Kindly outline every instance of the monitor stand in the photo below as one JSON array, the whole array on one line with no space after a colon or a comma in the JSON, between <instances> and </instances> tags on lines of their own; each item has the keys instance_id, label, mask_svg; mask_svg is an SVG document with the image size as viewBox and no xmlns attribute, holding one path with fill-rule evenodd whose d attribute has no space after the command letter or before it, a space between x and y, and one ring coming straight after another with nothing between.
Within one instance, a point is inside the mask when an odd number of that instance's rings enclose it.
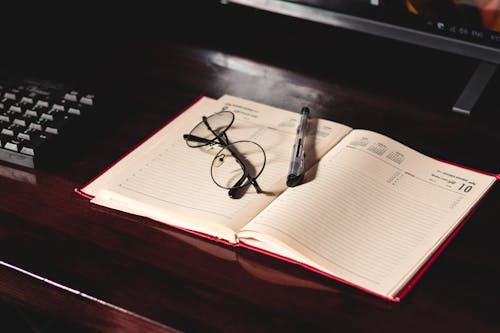
<instances>
[{"instance_id":1,"label":"monitor stand","mask_svg":"<svg viewBox=\"0 0 500 333\"><path fill-rule=\"evenodd\" d=\"M452 109L455 112L467 115L470 115L472 110L482 93L485 89L489 81L492 77L496 71L497 65L486 61L481 61L463 91L456 102Z\"/></svg>"}]
</instances>

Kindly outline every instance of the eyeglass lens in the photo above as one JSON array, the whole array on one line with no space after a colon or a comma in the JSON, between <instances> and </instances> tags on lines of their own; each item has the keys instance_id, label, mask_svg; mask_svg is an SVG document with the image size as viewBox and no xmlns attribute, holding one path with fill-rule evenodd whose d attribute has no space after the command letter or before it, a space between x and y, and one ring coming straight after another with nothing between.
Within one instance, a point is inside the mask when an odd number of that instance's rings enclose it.
<instances>
[{"instance_id":1,"label":"eyeglass lens","mask_svg":"<svg viewBox=\"0 0 500 333\"><path fill-rule=\"evenodd\" d=\"M220 187L227 189L238 187L244 187L249 185L250 179L255 179L261 174L264 168L266 158L263 149L257 143L250 141L239 141L228 145L219 151L212 161L211 174L214 182Z\"/></svg>"},{"instance_id":2,"label":"eyeglass lens","mask_svg":"<svg viewBox=\"0 0 500 333\"><path fill-rule=\"evenodd\" d=\"M202 147L208 145L214 144L217 138L214 133L221 137L225 137L225 133L232 124L234 120L234 113L227 111L221 111L210 116L205 119L210 124L210 130L207 126L203 120L197 124L189 134L184 136L186 140L187 145L191 147Z\"/></svg>"}]
</instances>

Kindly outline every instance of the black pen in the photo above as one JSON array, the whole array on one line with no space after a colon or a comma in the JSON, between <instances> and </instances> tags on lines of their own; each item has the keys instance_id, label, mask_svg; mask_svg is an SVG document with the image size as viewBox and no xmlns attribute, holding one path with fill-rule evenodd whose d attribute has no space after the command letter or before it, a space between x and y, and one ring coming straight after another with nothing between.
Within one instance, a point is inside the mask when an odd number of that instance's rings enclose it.
<instances>
[{"instance_id":1,"label":"black pen","mask_svg":"<svg viewBox=\"0 0 500 333\"><path fill-rule=\"evenodd\" d=\"M307 107L303 107L301 111L301 115L299 124L297 128L296 138L294 143L291 161L290 165L289 172L287 179L287 186L292 187L299 185L302 181L304 177L304 164L305 158L304 141L307 128L307 124L309 115L309 110Z\"/></svg>"}]
</instances>

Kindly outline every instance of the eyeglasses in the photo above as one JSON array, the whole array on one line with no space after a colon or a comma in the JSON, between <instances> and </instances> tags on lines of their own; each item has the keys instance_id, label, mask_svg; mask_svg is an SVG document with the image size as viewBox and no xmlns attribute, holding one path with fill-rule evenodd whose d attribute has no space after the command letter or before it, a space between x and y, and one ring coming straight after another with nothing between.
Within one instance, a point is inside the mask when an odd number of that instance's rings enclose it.
<instances>
[{"instance_id":1,"label":"eyeglasses","mask_svg":"<svg viewBox=\"0 0 500 333\"><path fill-rule=\"evenodd\" d=\"M264 168L266 161L266 155L262 147L253 141L243 140L230 143L226 133L233 123L235 117L233 113L229 111L220 111L208 117L203 116L202 121L193 128L190 133L183 136L188 146L192 148L201 148L207 152L215 146L219 146L223 148L218 151L213 160L211 166L211 175L212 179L217 186L228 190L229 197L236 199L241 198L248 186L252 185L256 189L257 193L263 193L256 180L261 174Z\"/></svg>"}]
</instances>

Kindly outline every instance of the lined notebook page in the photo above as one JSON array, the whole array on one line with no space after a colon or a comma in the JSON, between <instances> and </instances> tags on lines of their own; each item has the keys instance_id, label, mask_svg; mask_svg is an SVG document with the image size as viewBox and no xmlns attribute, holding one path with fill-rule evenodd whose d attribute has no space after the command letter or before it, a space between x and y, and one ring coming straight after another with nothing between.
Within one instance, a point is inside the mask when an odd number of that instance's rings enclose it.
<instances>
[{"instance_id":1,"label":"lined notebook page","mask_svg":"<svg viewBox=\"0 0 500 333\"><path fill-rule=\"evenodd\" d=\"M291 151L293 145L298 114L227 96L220 101L215 103L208 101L200 101L140 147L119 164L104 175L104 179L98 179L99 185L91 184L92 190L96 195L92 202L113 208L124 210L128 206L128 211L178 226L210 234L234 242L235 238L234 233L239 230L285 189L285 182ZM259 185L266 193L258 195L252 186L240 200L229 199L227 190L217 187L212 180L210 172L212 161L215 155L221 148L205 149L187 147L182 135L189 132L203 117L223 109L232 111L235 115L234 123L226 133L230 141L251 140L262 146L266 153L267 159L263 173L258 178ZM351 129L346 126L326 121L316 123L322 134L316 137L312 156L322 156Z\"/></svg>"},{"instance_id":2,"label":"lined notebook page","mask_svg":"<svg viewBox=\"0 0 500 333\"><path fill-rule=\"evenodd\" d=\"M399 289L456 226L470 208L494 181L494 178L439 162L424 156L392 140L372 132L354 130L319 163L314 179L298 187L289 189L240 233L239 237L253 245L267 248L266 242L282 243L281 254L306 263L358 285L384 295L393 297ZM275 244L270 246L277 252ZM260 244L255 239L264 240Z\"/></svg>"}]
</instances>

